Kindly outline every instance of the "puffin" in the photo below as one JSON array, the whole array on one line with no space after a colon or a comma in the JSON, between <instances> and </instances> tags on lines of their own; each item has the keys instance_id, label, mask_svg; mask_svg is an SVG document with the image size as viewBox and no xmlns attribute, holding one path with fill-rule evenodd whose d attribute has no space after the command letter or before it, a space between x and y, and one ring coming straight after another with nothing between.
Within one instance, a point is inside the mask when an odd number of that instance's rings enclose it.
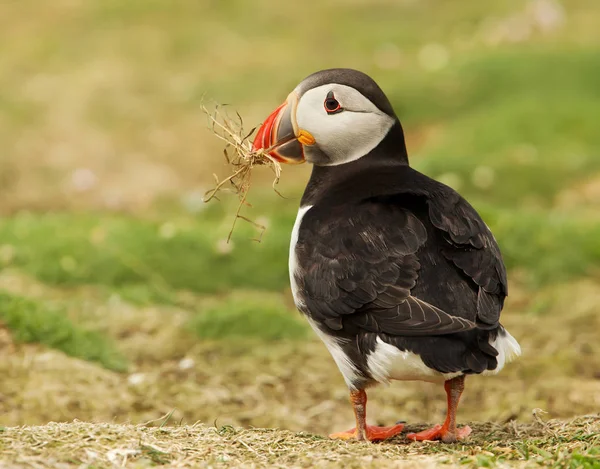
<instances>
[{"instance_id":1,"label":"puffin","mask_svg":"<svg viewBox=\"0 0 600 469\"><path fill-rule=\"evenodd\" d=\"M292 230L289 257L290 284L295 304L327 348L347 384L356 422L355 429L331 434L330 438L376 441L389 439L403 432L403 424L381 427L366 424L367 388L394 380L419 380L443 385L447 396L447 413L443 424L405 436L414 441L439 440L449 444L469 437L470 427L457 428L456 413L467 376L494 375L521 353L519 344L499 322L507 291L507 274L496 239L475 209L455 190L413 169L409 164L403 129L388 98L372 78L358 70L339 68L319 71L302 80L286 99L260 126L251 146L256 151L263 150L278 162L293 164L307 162L313 165Z\"/></svg>"}]
</instances>

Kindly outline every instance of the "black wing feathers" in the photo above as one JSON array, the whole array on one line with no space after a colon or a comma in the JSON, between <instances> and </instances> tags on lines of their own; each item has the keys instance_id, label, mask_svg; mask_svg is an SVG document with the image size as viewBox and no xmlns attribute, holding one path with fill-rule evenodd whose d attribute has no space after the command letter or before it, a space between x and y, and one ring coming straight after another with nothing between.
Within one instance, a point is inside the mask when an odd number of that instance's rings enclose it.
<instances>
[{"instance_id":1,"label":"black wing feathers","mask_svg":"<svg viewBox=\"0 0 600 469\"><path fill-rule=\"evenodd\" d=\"M295 273L295 280L303 295L304 311L315 320L334 330L349 329L361 329L373 332L408 336L441 335L473 329L475 324L465 319L453 316L432 305L412 296L411 291L417 280L420 266L416 253L427 240L427 232L420 220L410 212L396 205L366 201L352 206L354 212L347 214L348 206L320 208L316 205L306 213L302 222L296 247L299 268Z\"/></svg>"},{"instance_id":2,"label":"black wing feathers","mask_svg":"<svg viewBox=\"0 0 600 469\"><path fill-rule=\"evenodd\" d=\"M477 323L480 328L491 329L498 327L500 314L507 291L507 281L506 272L498 246L491 232L471 205L470 205L454 191L448 190L442 195L430 196L428 200L430 220L436 228L444 232L447 244L442 250L443 255L466 274L479 288L477 306Z\"/></svg>"}]
</instances>

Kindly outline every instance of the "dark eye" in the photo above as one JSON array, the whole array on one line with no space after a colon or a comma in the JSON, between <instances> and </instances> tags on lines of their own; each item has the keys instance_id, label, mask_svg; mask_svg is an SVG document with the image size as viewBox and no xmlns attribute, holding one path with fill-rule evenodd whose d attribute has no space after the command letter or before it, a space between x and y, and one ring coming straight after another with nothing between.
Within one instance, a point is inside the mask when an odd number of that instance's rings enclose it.
<instances>
[{"instance_id":1,"label":"dark eye","mask_svg":"<svg viewBox=\"0 0 600 469\"><path fill-rule=\"evenodd\" d=\"M336 113L342 111L341 105L340 104L335 98L333 94L334 93L330 91L327 95L327 96L324 102L324 107L327 113L330 114Z\"/></svg>"}]
</instances>

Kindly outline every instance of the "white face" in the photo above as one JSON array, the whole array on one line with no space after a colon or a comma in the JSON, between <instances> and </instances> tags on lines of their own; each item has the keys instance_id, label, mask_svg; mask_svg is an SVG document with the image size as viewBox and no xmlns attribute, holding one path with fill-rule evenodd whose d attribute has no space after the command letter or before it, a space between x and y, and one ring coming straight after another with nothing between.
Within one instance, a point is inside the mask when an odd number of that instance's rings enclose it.
<instances>
[{"instance_id":1,"label":"white face","mask_svg":"<svg viewBox=\"0 0 600 469\"><path fill-rule=\"evenodd\" d=\"M309 90L301 96L296 109L296 122L298 129L308 131L314 138L316 142L312 145L304 145L304 152L306 160L314 164L324 166L334 166L354 161L367 154L381 142L394 123L394 119L380 110L376 106L357 90L349 86L337 84L327 84ZM341 110L334 112L327 112L325 104L328 97L332 96L339 104ZM334 100L328 104L335 104Z\"/></svg>"}]
</instances>

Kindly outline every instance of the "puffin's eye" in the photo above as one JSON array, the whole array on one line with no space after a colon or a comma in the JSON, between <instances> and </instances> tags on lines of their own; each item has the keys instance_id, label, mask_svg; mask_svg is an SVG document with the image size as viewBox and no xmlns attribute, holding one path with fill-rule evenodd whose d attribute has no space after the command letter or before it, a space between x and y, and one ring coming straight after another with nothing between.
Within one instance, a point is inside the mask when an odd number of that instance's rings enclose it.
<instances>
[{"instance_id":1,"label":"puffin's eye","mask_svg":"<svg viewBox=\"0 0 600 469\"><path fill-rule=\"evenodd\" d=\"M324 107L327 113L329 114L333 114L339 112L343 110L341 107L340 103L336 100L332 91L330 91L327 95L325 100L324 103Z\"/></svg>"}]
</instances>

